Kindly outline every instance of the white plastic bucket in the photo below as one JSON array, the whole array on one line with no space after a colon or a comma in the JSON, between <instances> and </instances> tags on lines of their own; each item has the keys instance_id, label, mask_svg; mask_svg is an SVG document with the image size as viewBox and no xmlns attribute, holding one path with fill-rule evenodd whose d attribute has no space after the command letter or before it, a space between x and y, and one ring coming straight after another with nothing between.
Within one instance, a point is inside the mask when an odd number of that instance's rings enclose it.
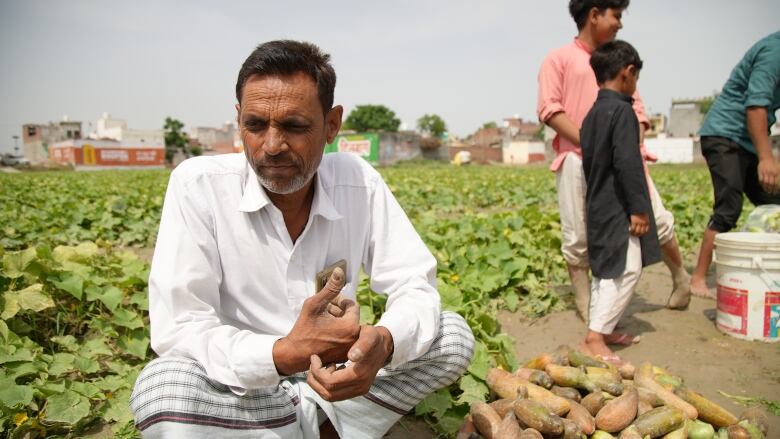
<instances>
[{"instance_id":1,"label":"white plastic bucket","mask_svg":"<svg viewBox=\"0 0 780 439\"><path fill-rule=\"evenodd\" d=\"M716 325L722 331L737 338L773 342L780 341L780 234L767 233L730 232L716 235L714 257L717 276L717 312Z\"/></svg>"}]
</instances>

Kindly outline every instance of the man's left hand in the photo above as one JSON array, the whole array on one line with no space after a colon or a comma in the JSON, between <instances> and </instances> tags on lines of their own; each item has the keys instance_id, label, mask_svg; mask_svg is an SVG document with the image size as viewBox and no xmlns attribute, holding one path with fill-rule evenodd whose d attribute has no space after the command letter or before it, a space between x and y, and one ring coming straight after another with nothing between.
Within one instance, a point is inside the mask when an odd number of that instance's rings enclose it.
<instances>
[{"instance_id":1,"label":"man's left hand","mask_svg":"<svg viewBox=\"0 0 780 439\"><path fill-rule=\"evenodd\" d=\"M778 174L780 174L780 169L774 158L769 157L759 161L757 172L758 174L760 184L764 191L770 194L774 194L778 192Z\"/></svg>"},{"instance_id":2,"label":"man's left hand","mask_svg":"<svg viewBox=\"0 0 780 439\"><path fill-rule=\"evenodd\" d=\"M393 350L393 343L392 336L386 327L365 325L361 329L358 339L348 353L348 358L352 363L344 367L338 368L333 364L324 366L318 355L312 355L310 368L307 380L308 384L324 399L328 401L340 401L364 395L368 392L379 370L385 365Z\"/></svg>"}]
</instances>

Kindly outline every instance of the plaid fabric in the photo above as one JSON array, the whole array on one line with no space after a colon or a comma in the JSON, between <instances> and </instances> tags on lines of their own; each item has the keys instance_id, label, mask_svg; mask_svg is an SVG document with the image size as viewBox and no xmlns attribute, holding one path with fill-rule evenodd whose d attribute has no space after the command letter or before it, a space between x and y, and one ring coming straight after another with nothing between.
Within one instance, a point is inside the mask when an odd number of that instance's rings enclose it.
<instances>
[{"instance_id":1,"label":"plaid fabric","mask_svg":"<svg viewBox=\"0 0 780 439\"><path fill-rule=\"evenodd\" d=\"M302 421L299 417L301 400L296 390L298 385L307 386L298 378L284 379L276 389L251 389L242 396L236 395L228 387L210 380L202 367L195 361L187 358L166 357L153 360L144 369L137 379L130 404L135 414L136 426L146 436L156 436L163 424L177 424L175 431L186 431L191 438L194 431L203 430L203 437L214 437L215 431L225 437L253 437L243 435L256 431L277 432L274 436ZM382 418L365 437L382 436L378 432L388 430L402 415L407 413L427 395L454 382L463 374L470 363L473 354L474 338L464 319L454 312L443 312L440 317L439 333L428 352L419 358L395 368L385 368L380 371L368 394L362 397L333 404L333 413L339 418L334 424L342 427L343 436L351 426L368 429L365 419L348 419L352 417L362 417L366 409Z\"/></svg>"}]
</instances>

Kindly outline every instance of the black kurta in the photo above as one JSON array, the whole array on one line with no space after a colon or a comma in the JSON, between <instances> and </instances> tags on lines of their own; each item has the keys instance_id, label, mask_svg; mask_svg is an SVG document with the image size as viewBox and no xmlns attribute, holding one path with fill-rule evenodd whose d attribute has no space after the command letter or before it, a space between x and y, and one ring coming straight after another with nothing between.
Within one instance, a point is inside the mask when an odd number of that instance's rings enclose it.
<instances>
[{"instance_id":1,"label":"black kurta","mask_svg":"<svg viewBox=\"0 0 780 439\"><path fill-rule=\"evenodd\" d=\"M593 107L584 120L581 131L581 141L584 171L587 183L586 200L586 216L588 249L591 269L594 276L603 279L616 279L625 271L631 214L647 213L650 221L650 230L640 238L643 267L661 260L660 246L639 145L639 123L632 107L633 98L611 90L601 89Z\"/></svg>"}]
</instances>

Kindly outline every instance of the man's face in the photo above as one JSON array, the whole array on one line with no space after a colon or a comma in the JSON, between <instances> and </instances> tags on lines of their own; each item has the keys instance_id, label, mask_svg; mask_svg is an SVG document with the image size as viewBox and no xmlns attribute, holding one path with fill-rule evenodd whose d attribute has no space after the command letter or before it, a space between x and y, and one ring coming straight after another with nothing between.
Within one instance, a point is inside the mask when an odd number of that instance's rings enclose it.
<instances>
[{"instance_id":1,"label":"man's face","mask_svg":"<svg viewBox=\"0 0 780 439\"><path fill-rule=\"evenodd\" d=\"M242 94L241 102L237 105L240 134L248 161L265 189L275 194L291 194L306 188L316 172L322 157L325 144L332 141L340 128L342 108L337 106L324 115L318 96L317 84L303 72L287 76L252 76L246 81Z\"/></svg>"},{"instance_id":2,"label":"man's face","mask_svg":"<svg viewBox=\"0 0 780 439\"><path fill-rule=\"evenodd\" d=\"M591 15L596 45L599 46L607 42L614 40L619 30L622 29L622 16L623 10L621 9L608 8L601 12L596 9L596 13Z\"/></svg>"}]
</instances>

